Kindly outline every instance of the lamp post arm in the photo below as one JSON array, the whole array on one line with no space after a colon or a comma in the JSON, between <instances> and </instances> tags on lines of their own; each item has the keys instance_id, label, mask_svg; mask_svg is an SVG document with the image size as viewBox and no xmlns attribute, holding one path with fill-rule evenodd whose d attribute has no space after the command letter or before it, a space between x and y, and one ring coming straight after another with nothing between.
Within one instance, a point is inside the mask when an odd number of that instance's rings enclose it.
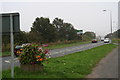
<instances>
[{"instance_id":1,"label":"lamp post arm","mask_svg":"<svg viewBox=\"0 0 120 80\"><path fill-rule=\"evenodd\" d=\"M110 20L111 32L111 36L112 34L112 13L110 9Z\"/></svg>"}]
</instances>

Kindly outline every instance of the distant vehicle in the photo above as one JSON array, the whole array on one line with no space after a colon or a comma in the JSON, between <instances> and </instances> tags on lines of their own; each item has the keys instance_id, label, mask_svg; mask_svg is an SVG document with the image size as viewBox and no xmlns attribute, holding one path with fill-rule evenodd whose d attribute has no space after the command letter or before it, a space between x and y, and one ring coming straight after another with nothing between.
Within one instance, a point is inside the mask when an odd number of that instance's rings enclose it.
<instances>
[{"instance_id":1,"label":"distant vehicle","mask_svg":"<svg viewBox=\"0 0 120 80\"><path fill-rule=\"evenodd\" d=\"M92 43L97 43L97 39L92 39Z\"/></svg>"},{"instance_id":2,"label":"distant vehicle","mask_svg":"<svg viewBox=\"0 0 120 80\"><path fill-rule=\"evenodd\" d=\"M23 47L27 45L30 45L30 43L25 43L21 45L17 45L14 49L14 53L16 57L19 57L23 50Z\"/></svg>"},{"instance_id":3,"label":"distant vehicle","mask_svg":"<svg viewBox=\"0 0 120 80\"><path fill-rule=\"evenodd\" d=\"M30 43L26 43L22 44L22 47L28 45L30 45Z\"/></svg>"},{"instance_id":4,"label":"distant vehicle","mask_svg":"<svg viewBox=\"0 0 120 80\"><path fill-rule=\"evenodd\" d=\"M105 38L104 41L104 43L109 43L110 41L110 39L109 38Z\"/></svg>"},{"instance_id":5,"label":"distant vehicle","mask_svg":"<svg viewBox=\"0 0 120 80\"><path fill-rule=\"evenodd\" d=\"M101 41L104 41L104 38L101 38Z\"/></svg>"},{"instance_id":6,"label":"distant vehicle","mask_svg":"<svg viewBox=\"0 0 120 80\"><path fill-rule=\"evenodd\" d=\"M14 53L16 57L20 56L21 52L22 54L23 47L21 45L17 45L14 50Z\"/></svg>"}]
</instances>

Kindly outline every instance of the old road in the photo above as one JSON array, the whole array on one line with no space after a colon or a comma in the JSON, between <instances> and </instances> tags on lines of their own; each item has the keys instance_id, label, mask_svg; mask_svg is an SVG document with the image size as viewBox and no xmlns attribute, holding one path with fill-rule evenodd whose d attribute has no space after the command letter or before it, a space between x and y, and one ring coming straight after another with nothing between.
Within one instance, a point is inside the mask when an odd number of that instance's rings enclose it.
<instances>
[{"instance_id":1,"label":"old road","mask_svg":"<svg viewBox=\"0 0 120 80\"><path fill-rule=\"evenodd\" d=\"M92 43L79 45L70 47L63 48L51 50L50 49L51 57L57 57L66 55L72 53L85 50L93 48L99 46L104 45L104 43L103 42L100 42L96 43L92 44L94 43ZM2 65L1 63L2 67L2 70L9 69L10 69L11 65L10 66L11 61L11 57L2 57L4 58L0 58L2 61ZM16 66L20 66L19 60L16 58L14 58L14 65Z\"/></svg>"},{"instance_id":2,"label":"old road","mask_svg":"<svg viewBox=\"0 0 120 80\"><path fill-rule=\"evenodd\" d=\"M117 48L116 48L111 52L97 64L98 65L94 68L93 69L92 73L87 76L86 78L118 78L119 77L118 74L118 53L119 51L117 50L120 50L120 46Z\"/></svg>"}]
</instances>

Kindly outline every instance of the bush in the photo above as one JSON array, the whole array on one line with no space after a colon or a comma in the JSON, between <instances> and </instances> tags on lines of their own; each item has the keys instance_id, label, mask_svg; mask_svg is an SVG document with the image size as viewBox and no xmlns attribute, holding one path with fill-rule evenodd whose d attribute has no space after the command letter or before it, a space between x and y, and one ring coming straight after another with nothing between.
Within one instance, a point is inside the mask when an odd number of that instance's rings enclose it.
<instances>
[{"instance_id":1,"label":"bush","mask_svg":"<svg viewBox=\"0 0 120 80\"><path fill-rule=\"evenodd\" d=\"M34 44L30 44L32 45L27 45L23 47L23 50L19 58L21 64L42 64L46 59L46 54L50 53L49 52L46 48L46 50L41 49L43 48L38 46L40 45Z\"/></svg>"}]
</instances>

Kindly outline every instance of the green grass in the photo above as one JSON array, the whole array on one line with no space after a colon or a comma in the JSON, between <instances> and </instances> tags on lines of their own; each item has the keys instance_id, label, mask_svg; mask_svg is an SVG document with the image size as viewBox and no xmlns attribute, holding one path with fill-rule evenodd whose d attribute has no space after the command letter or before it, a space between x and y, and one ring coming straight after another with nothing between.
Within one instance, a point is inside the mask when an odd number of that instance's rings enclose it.
<instances>
[{"instance_id":1,"label":"green grass","mask_svg":"<svg viewBox=\"0 0 120 80\"><path fill-rule=\"evenodd\" d=\"M5 52L0 53L0 56L7 56L11 54L11 52L9 51Z\"/></svg>"},{"instance_id":2,"label":"green grass","mask_svg":"<svg viewBox=\"0 0 120 80\"><path fill-rule=\"evenodd\" d=\"M93 67L95 67L98 62L110 52L111 52L113 48L118 47L115 45L111 44L108 44L104 45L91 49L79 52L74 53L72 54L66 55L61 57L51 58L46 61L50 62L48 64L44 63L44 67L45 67L43 71L32 72L28 72L22 71L19 67L15 67L15 78L83 78L87 75L91 73ZM10 78L10 70L6 70L4 71L3 72L3 78Z\"/></svg>"},{"instance_id":3,"label":"green grass","mask_svg":"<svg viewBox=\"0 0 120 80\"><path fill-rule=\"evenodd\" d=\"M115 43L120 43L120 39L112 39L112 42Z\"/></svg>"}]
</instances>

